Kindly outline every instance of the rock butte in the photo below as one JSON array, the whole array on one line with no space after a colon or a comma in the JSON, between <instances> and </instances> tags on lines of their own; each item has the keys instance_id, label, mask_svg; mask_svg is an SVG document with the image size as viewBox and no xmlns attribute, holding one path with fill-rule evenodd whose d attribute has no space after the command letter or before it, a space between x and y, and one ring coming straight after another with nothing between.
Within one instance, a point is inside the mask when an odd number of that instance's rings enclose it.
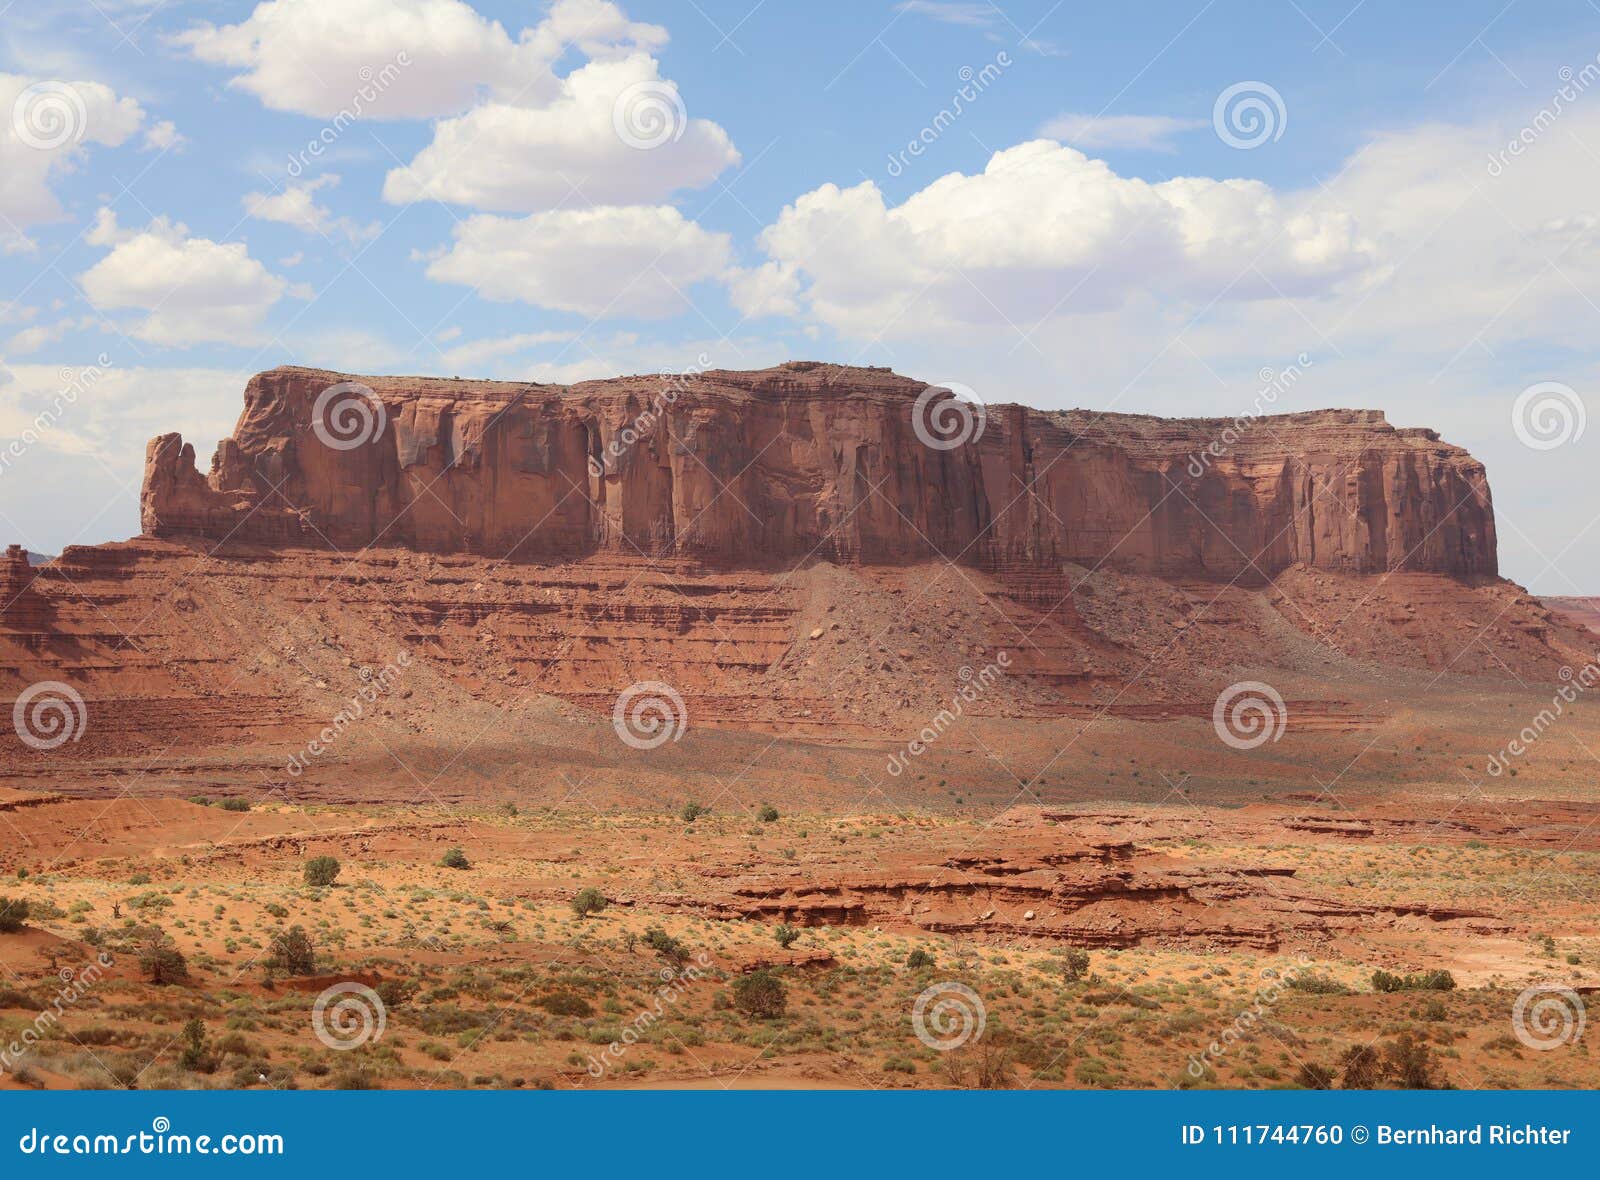
<instances>
[{"instance_id":1,"label":"rock butte","mask_svg":"<svg viewBox=\"0 0 1600 1180\"><path fill-rule=\"evenodd\" d=\"M1394 429L1377 411L1329 410L1233 422L990 406L976 440L943 450L920 441L913 418L954 421L943 394L919 406L925 385L885 370L793 362L763 371L629 377L566 386L424 378L362 378L305 368L280 368L256 375L246 388L244 413L203 477L181 436L164 434L149 444L142 500L143 531L153 537L348 549L377 545L545 562L601 554L691 557L705 563L759 567L816 559L863 565L902 564L940 556L980 568L1058 569L1062 561L1163 576L1263 584L1292 564L1355 573L1407 570L1467 577L1497 574L1493 505L1482 464L1427 429ZM359 392L322 396L344 382L358 382L382 400L381 416ZM360 411L383 424L363 437Z\"/></svg>"}]
</instances>

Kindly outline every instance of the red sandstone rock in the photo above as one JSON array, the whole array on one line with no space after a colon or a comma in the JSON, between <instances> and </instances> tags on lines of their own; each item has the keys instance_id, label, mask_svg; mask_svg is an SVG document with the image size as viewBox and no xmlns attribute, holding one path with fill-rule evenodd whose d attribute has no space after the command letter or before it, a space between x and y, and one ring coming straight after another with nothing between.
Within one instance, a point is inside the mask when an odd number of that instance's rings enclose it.
<instances>
[{"instance_id":1,"label":"red sandstone rock","mask_svg":"<svg viewBox=\"0 0 1600 1180\"><path fill-rule=\"evenodd\" d=\"M276 368L249 381L243 417L201 477L190 446L169 433L149 445L142 501L143 530L150 536L354 548L376 544L514 558L571 558L595 553L677 555L744 565L788 564L811 556L867 564L896 564L936 556L1022 573L1074 562L1141 573L1264 582L1293 563L1354 573L1403 569L1467 576L1497 573L1491 496L1481 464L1428 430L1395 430L1378 412L1338 410L1276 416L1244 423L1231 445L1220 444L1233 422L991 406L977 439L945 451L924 444L912 426L923 384L886 371L794 362L764 371L632 377L562 386L417 378L364 378L301 368ZM346 449L326 444L311 420L326 390L356 380L382 401L381 429L334 419L341 400L378 419L358 392L322 405L322 434L359 443Z\"/></svg>"}]
</instances>

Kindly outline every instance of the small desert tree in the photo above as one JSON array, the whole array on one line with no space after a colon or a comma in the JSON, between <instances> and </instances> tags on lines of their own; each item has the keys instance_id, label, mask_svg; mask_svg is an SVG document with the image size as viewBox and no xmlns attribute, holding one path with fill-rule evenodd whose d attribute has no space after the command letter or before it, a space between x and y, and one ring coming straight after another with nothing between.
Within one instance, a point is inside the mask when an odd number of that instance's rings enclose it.
<instances>
[{"instance_id":1,"label":"small desert tree","mask_svg":"<svg viewBox=\"0 0 1600 1180\"><path fill-rule=\"evenodd\" d=\"M273 936L264 965L269 974L274 973L301 976L315 974L315 943L303 927L296 925Z\"/></svg>"},{"instance_id":2,"label":"small desert tree","mask_svg":"<svg viewBox=\"0 0 1600 1180\"><path fill-rule=\"evenodd\" d=\"M774 806L769 803L763 803L758 812L758 819L764 823L771 823L776 821L780 818L778 810Z\"/></svg>"},{"instance_id":3,"label":"small desert tree","mask_svg":"<svg viewBox=\"0 0 1600 1180\"><path fill-rule=\"evenodd\" d=\"M143 929L137 937L138 963L147 980L155 985L180 984L188 978L187 962L171 938L162 928L152 926Z\"/></svg>"},{"instance_id":4,"label":"small desert tree","mask_svg":"<svg viewBox=\"0 0 1600 1180\"><path fill-rule=\"evenodd\" d=\"M340 862L334 857L327 855L320 855L307 861L304 867L304 880L306 885L314 887L325 887L333 885L341 870Z\"/></svg>"},{"instance_id":5,"label":"small desert tree","mask_svg":"<svg viewBox=\"0 0 1600 1180\"><path fill-rule=\"evenodd\" d=\"M776 940L783 949L788 950L801 934L800 930L783 922L776 928L774 936Z\"/></svg>"},{"instance_id":6,"label":"small desert tree","mask_svg":"<svg viewBox=\"0 0 1600 1180\"><path fill-rule=\"evenodd\" d=\"M462 848L450 848L440 860L441 866L464 870L470 867L470 863Z\"/></svg>"},{"instance_id":7,"label":"small desert tree","mask_svg":"<svg viewBox=\"0 0 1600 1180\"><path fill-rule=\"evenodd\" d=\"M594 887L585 887L576 894L571 903L572 908L579 918L584 918L602 911L607 907L608 902L602 891Z\"/></svg>"}]
</instances>

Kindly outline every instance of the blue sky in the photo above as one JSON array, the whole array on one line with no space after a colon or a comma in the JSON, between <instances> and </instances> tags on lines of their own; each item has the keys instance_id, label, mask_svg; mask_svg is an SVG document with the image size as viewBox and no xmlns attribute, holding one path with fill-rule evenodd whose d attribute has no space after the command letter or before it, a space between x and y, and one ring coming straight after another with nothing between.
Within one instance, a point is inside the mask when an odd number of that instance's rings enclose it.
<instances>
[{"instance_id":1,"label":"blue sky","mask_svg":"<svg viewBox=\"0 0 1600 1180\"><path fill-rule=\"evenodd\" d=\"M758 367L795 356L876 365L973 388L986 400L1228 418L1258 405L1263 372L1299 374L1273 408L1379 407L1398 425L1431 425L1487 463L1499 511L1503 571L1541 593L1600 593L1594 428L1577 433L1593 399L1600 306L1600 146L1599 10L1592 3L1237 3L1189 4L648 2L464 3L454 0L288 0L251 4L102 0L0 10L0 250L0 439L21 440L0 465L0 529L40 551L134 534L143 443L158 431L181 429L203 456L232 425L248 373L286 362L374 372L564 380L695 366ZM614 115L628 93L657 100L667 141L622 143ZM1261 101L1260 143L1216 107L1230 87Z\"/></svg>"}]
</instances>

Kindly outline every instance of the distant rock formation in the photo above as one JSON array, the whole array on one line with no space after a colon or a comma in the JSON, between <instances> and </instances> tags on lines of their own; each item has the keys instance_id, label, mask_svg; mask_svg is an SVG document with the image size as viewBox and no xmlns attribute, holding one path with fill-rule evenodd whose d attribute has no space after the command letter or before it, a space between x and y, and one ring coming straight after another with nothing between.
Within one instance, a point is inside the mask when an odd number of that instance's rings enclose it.
<instances>
[{"instance_id":1,"label":"distant rock formation","mask_svg":"<svg viewBox=\"0 0 1600 1180\"><path fill-rule=\"evenodd\" d=\"M203 477L180 435L163 434L149 444L142 497L143 531L153 537L275 546L400 546L424 551L555 561L599 553L690 556L719 565L772 566L816 557L842 563L899 564L938 556L989 569L1051 568L1065 561L1138 573L1263 583L1293 564L1361 574L1405 569L1470 577L1498 574L1492 498L1482 464L1427 429L1394 429L1377 411L1333 410L1246 419L1183 419L991 405L981 412L890 371L793 362L764 371L628 377L565 386L425 378L363 378L289 366L256 375L246 387L244 413Z\"/></svg>"}]
</instances>

